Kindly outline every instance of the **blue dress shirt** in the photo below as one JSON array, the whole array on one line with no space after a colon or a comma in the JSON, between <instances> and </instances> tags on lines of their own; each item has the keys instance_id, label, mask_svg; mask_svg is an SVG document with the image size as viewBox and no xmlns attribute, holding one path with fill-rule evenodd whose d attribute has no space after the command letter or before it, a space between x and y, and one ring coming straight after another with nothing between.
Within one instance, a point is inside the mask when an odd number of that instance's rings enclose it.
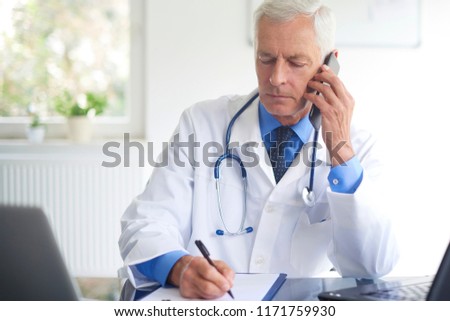
<instances>
[{"instance_id":1,"label":"blue dress shirt","mask_svg":"<svg viewBox=\"0 0 450 321\"><path fill-rule=\"evenodd\" d=\"M331 168L328 178L331 190L334 192L351 194L354 193L361 183L363 175L363 169L357 157L355 156L344 164L337 166ZM167 279L170 271L177 261L182 257L189 254L183 251L172 251L148 261L135 265L138 271L151 280L159 282L162 286L166 285ZM286 157L293 160L305 142L307 142L312 132L313 128L307 116L291 127L296 134L292 139L294 143L286 146L285 153ZM269 113L261 103L259 103L259 121L261 136L268 151L271 146L270 137L270 132L282 124Z\"/></svg>"},{"instance_id":2,"label":"blue dress shirt","mask_svg":"<svg viewBox=\"0 0 450 321\"><path fill-rule=\"evenodd\" d=\"M165 287L167 280L170 271L177 261L182 257L189 254L184 251L173 251L150 260L136 265L137 270L151 280L156 281Z\"/></svg>"},{"instance_id":3,"label":"blue dress shirt","mask_svg":"<svg viewBox=\"0 0 450 321\"><path fill-rule=\"evenodd\" d=\"M363 169L357 157L356 156L345 163L331 168L328 178L331 190L334 192L352 194L356 191L362 181L363 173ZM287 159L293 160L303 144L307 142L313 130L313 127L308 117L305 117L296 124L291 127L296 134L291 139L294 144L288 144L284 152ZM261 102L259 104L259 119L261 135L263 139L266 148L269 153L269 147L273 147L274 143L270 141L270 133L276 128L283 125L265 109Z\"/></svg>"}]
</instances>

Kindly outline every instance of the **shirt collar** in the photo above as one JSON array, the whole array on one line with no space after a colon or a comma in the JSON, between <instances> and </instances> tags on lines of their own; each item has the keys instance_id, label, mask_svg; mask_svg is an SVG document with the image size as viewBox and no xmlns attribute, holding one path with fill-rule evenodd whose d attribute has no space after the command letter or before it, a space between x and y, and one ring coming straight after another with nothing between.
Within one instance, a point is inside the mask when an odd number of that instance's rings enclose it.
<instances>
[{"instance_id":1,"label":"shirt collar","mask_svg":"<svg viewBox=\"0 0 450 321\"><path fill-rule=\"evenodd\" d=\"M266 137L266 135L276 128L282 126L280 122L268 112L261 102L259 102L259 123L262 137ZM312 131L313 127L308 117L303 117L299 122L292 126L290 126L304 144L308 141Z\"/></svg>"}]
</instances>

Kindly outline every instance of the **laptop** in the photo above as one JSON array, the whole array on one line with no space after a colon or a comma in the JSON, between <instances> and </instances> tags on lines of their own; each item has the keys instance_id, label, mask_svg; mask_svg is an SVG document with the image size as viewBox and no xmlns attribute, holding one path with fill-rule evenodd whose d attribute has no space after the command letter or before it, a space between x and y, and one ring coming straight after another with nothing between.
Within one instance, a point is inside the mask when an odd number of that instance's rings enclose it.
<instances>
[{"instance_id":1,"label":"laptop","mask_svg":"<svg viewBox=\"0 0 450 321\"><path fill-rule=\"evenodd\" d=\"M38 208L10 206L0 206L0 300L5 301L71 301L79 299L79 291L77 285L73 281L66 266L47 218L43 211Z\"/></svg>"},{"instance_id":2,"label":"laptop","mask_svg":"<svg viewBox=\"0 0 450 321\"><path fill-rule=\"evenodd\" d=\"M361 301L370 300L397 301L401 301L405 300L410 301L450 301L450 244L449 244L435 276L423 277L407 278L397 281L378 281L377 283L361 284L357 286L340 290L322 292L318 296L320 300L357 300Z\"/></svg>"}]
</instances>

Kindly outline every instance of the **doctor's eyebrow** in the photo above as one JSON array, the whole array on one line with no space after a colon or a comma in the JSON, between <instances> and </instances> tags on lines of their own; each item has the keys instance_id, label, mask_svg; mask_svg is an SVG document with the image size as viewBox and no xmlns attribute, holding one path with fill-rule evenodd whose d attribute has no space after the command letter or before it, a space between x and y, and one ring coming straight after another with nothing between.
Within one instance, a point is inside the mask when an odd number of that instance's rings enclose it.
<instances>
[{"instance_id":1,"label":"doctor's eyebrow","mask_svg":"<svg viewBox=\"0 0 450 321\"><path fill-rule=\"evenodd\" d=\"M311 64L312 60L307 56L303 54L295 54L284 59L291 62L296 62L304 64ZM276 56L270 53L261 51L257 53L257 58L262 61L265 62L273 62L277 60L279 56Z\"/></svg>"}]
</instances>

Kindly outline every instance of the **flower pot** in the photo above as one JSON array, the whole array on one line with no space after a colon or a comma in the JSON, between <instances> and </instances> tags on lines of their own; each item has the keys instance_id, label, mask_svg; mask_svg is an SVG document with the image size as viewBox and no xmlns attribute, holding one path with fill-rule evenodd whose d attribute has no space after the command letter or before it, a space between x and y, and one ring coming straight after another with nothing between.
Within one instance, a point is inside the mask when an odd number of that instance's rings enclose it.
<instances>
[{"instance_id":1,"label":"flower pot","mask_svg":"<svg viewBox=\"0 0 450 321\"><path fill-rule=\"evenodd\" d=\"M37 126L35 127L27 127L26 130L26 135L29 142L32 143L37 144L42 143L45 137L45 127L43 126Z\"/></svg>"},{"instance_id":2,"label":"flower pot","mask_svg":"<svg viewBox=\"0 0 450 321\"><path fill-rule=\"evenodd\" d=\"M76 143L87 143L91 141L93 132L92 123L90 118L85 116L74 116L67 119L69 139Z\"/></svg>"}]
</instances>

